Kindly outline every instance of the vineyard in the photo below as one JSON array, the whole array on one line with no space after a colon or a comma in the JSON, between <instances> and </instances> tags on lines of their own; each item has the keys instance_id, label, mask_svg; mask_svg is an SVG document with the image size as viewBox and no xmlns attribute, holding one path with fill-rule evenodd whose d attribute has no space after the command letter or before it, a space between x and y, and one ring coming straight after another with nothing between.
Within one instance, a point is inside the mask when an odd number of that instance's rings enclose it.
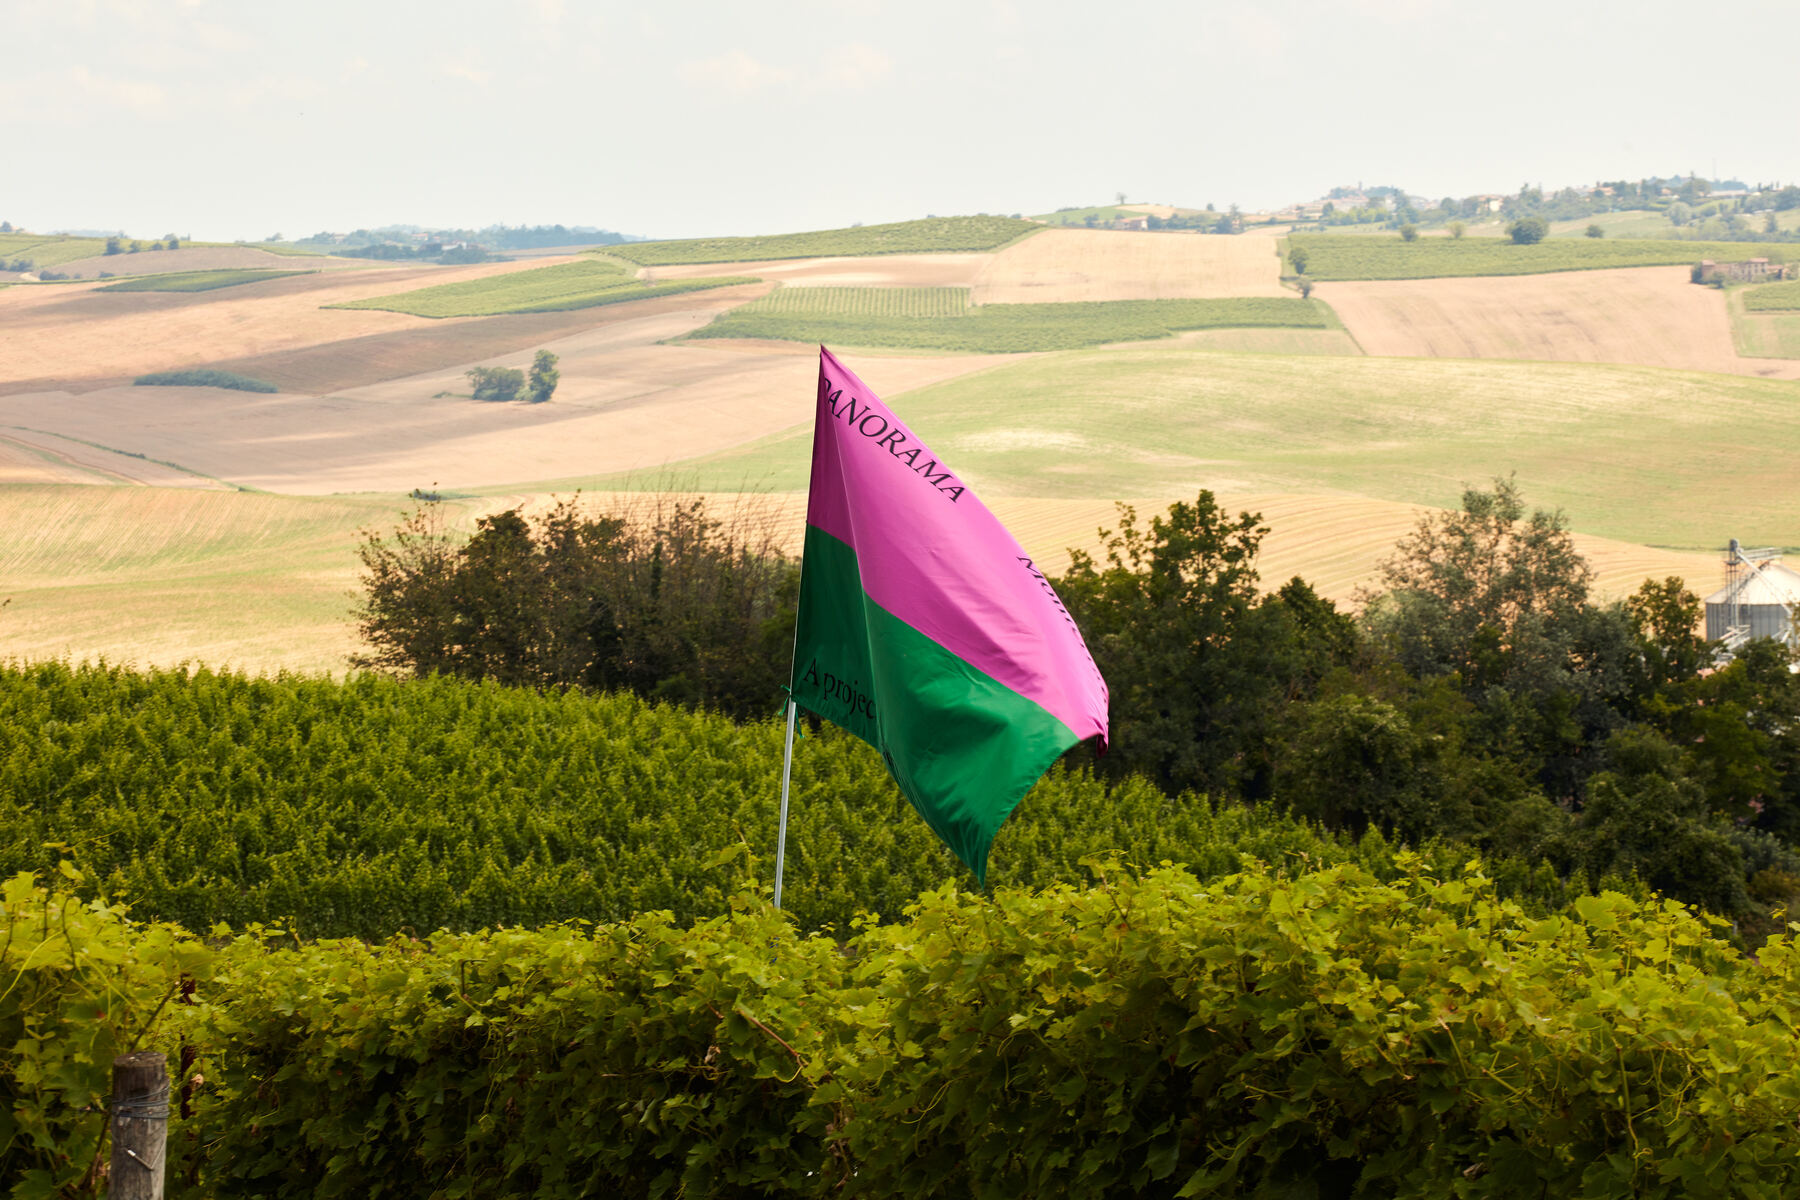
<instances>
[{"instance_id":1,"label":"vineyard","mask_svg":"<svg viewBox=\"0 0 1800 1200\"><path fill-rule=\"evenodd\" d=\"M0 724L19 733L0 767L0 873L52 869L64 853L107 895L132 899L134 914L205 931L214 923L283 922L306 936L386 937L396 932L622 918L665 909L684 922L724 912L731 880L720 865L742 850L765 875L773 864L781 731L774 721L749 725L615 695L549 694L448 680L274 678L49 665L0 671ZM990 878L1000 884L1039 885L1080 878L1082 857L1117 853L1136 863L1183 862L1205 878L1237 870L1250 859L1282 864L1352 862L1391 876L1395 850L1378 836L1350 842L1270 811L1166 797L1138 779L1109 788L1079 769L1053 771L1026 800L996 840ZM896 918L916 894L961 870L893 788L878 757L861 742L825 729L801 742L796 758L786 883L801 927L848 929L858 912ZM1508 867L1510 885L1554 906L1569 895L1554 876ZM1439 870L1457 866L1467 852L1453 845L1430 851Z\"/></svg>"},{"instance_id":2,"label":"vineyard","mask_svg":"<svg viewBox=\"0 0 1800 1200\"><path fill-rule=\"evenodd\" d=\"M485 276L456 283L431 286L409 292L331 304L328 308L390 311L432 318L568 311L751 282L748 278L699 278L652 284L637 283L619 264L595 259L503 274Z\"/></svg>"},{"instance_id":3,"label":"vineyard","mask_svg":"<svg viewBox=\"0 0 1800 1200\"><path fill-rule=\"evenodd\" d=\"M107 285L97 290L132 292L199 292L304 274L310 272L248 269L221 269L215 270L174 272L136 277Z\"/></svg>"},{"instance_id":4,"label":"vineyard","mask_svg":"<svg viewBox=\"0 0 1800 1200\"><path fill-rule=\"evenodd\" d=\"M850 346L995 353L1076 349L1109 343L1165 338L1186 330L1263 327L1319 329L1334 328L1329 309L1320 302L1291 297L1099 301L1066 303L969 305L965 288L922 289L822 287L778 289L765 298L725 312L689 337L793 340Z\"/></svg>"},{"instance_id":5,"label":"vineyard","mask_svg":"<svg viewBox=\"0 0 1800 1200\"><path fill-rule=\"evenodd\" d=\"M1094 859L1088 884L969 895L948 884L922 894L898 923L806 936L735 879L729 912L685 926L656 911L605 924L306 944L274 930L188 932L129 921L120 905L73 903L19 875L0 885L0 1034L15 1052L0 1064L0 1172L21 1196L91 1196L105 1128L106 1063L129 1045L162 1050L177 1067L168 1141L170 1197L715 1196L1455 1196L1786 1197L1800 1187L1799 947L1789 933L1742 957L1680 905L1604 893L1542 918L1500 898L1479 874L1433 872L1405 855L1386 883L1354 867L1247 872L1206 882L1176 867L1141 872ZM67 861L51 877L63 889L87 882Z\"/></svg>"},{"instance_id":6,"label":"vineyard","mask_svg":"<svg viewBox=\"0 0 1800 1200\"><path fill-rule=\"evenodd\" d=\"M836 256L856 256L940 252L973 252L994 250L1043 227L1031 222L996 215L938 218L841 229L758 237L731 237L631 243L607 246L605 254L644 266L738 262Z\"/></svg>"},{"instance_id":7,"label":"vineyard","mask_svg":"<svg viewBox=\"0 0 1800 1200\"><path fill-rule=\"evenodd\" d=\"M106 242L104 238L45 236L33 234L0 234L0 260L26 259L34 263L34 269L53 268L66 263L104 254Z\"/></svg>"},{"instance_id":8,"label":"vineyard","mask_svg":"<svg viewBox=\"0 0 1800 1200\"><path fill-rule=\"evenodd\" d=\"M1800 311L1800 280L1785 282L1761 285L1747 289L1744 294L1744 308L1750 311Z\"/></svg>"},{"instance_id":9,"label":"vineyard","mask_svg":"<svg viewBox=\"0 0 1800 1200\"><path fill-rule=\"evenodd\" d=\"M1703 259L1733 261L1759 256L1782 262L1795 253L1793 245L1614 239L1556 239L1520 246L1505 238L1422 238L1409 243L1396 236L1295 235L1287 239L1291 249L1305 252L1305 274L1322 281L1438 278L1442 277L1531 274L1606 268L1694 264Z\"/></svg>"}]
</instances>

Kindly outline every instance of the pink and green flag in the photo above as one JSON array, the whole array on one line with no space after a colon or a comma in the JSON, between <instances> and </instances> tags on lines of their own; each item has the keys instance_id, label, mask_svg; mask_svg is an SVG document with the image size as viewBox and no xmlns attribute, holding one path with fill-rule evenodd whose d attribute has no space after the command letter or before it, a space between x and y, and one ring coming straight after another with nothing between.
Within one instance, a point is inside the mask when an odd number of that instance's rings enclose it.
<instances>
[{"instance_id":1,"label":"pink and green flag","mask_svg":"<svg viewBox=\"0 0 1800 1200\"><path fill-rule=\"evenodd\" d=\"M1065 749L1089 737L1107 738L1108 691L1073 621L1041 571L966 485L850 371L822 347L792 691L795 702L875 746L906 798L984 885L988 850L997 831L1037 779Z\"/></svg>"}]
</instances>

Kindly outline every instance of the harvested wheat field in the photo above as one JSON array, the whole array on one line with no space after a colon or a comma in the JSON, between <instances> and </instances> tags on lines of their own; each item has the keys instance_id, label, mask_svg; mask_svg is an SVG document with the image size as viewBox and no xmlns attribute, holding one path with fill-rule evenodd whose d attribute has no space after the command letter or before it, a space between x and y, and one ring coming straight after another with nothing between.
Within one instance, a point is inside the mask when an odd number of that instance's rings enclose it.
<instances>
[{"instance_id":1,"label":"harvested wheat field","mask_svg":"<svg viewBox=\"0 0 1800 1200\"><path fill-rule=\"evenodd\" d=\"M34 429L14 426L0 428L0 484L61 484L141 485L163 488L214 490L231 490L230 485L165 464Z\"/></svg>"},{"instance_id":2,"label":"harvested wheat field","mask_svg":"<svg viewBox=\"0 0 1800 1200\"><path fill-rule=\"evenodd\" d=\"M1359 591L1377 586L1379 564L1431 509L1363 497L1246 492L1220 494L1216 500L1228 513L1257 512L1269 528L1256 561L1263 591L1273 591L1297 575L1344 608L1355 603ZM1041 568L1053 576L1068 570L1071 550L1084 550L1105 567L1100 530L1118 528L1118 504L1101 499L988 497L988 507ZM670 493L584 492L583 500L599 511L624 515L647 512L659 503L700 498L708 513L731 524L769 532L771 544L790 554L798 554L803 540L806 497L803 493ZM1622 599L1636 590L1645 579L1680 575L1695 591L1709 591L1719 570L1717 555L1654 548L1576 533L1574 544L1595 570L1593 592L1602 599ZM1132 500L1140 525L1165 512L1174 499L1193 500L1192 496ZM555 498L543 495L513 500L530 513L547 509Z\"/></svg>"},{"instance_id":3,"label":"harvested wheat field","mask_svg":"<svg viewBox=\"0 0 1800 1200\"><path fill-rule=\"evenodd\" d=\"M305 347L419 326L426 319L374 310L325 310L323 305L378 296L429 284L448 283L543 266L543 259L459 267L399 267L300 275L198 293L105 292L102 284L23 286L0 289L0 340L8 349L0 359L0 390L40 381L105 380ZM289 265L303 260L267 256Z\"/></svg>"},{"instance_id":4,"label":"harvested wheat field","mask_svg":"<svg viewBox=\"0 0 1800 1200\"><path fill-rule=\"evenodd\" d=\"M562 383L552 404L493 404L438 392L466 390L459 368L325 396L248 393L209 388L103 388L77 395L54 390L0 397L0 426L23 426L178 465L183 470L262 490L307 496L344 492L404 492L416 487L475 488L659 469L669 462L735 447L801 423L809 417L815 396L816 357L654 344L698 320L692 313L676 313L599 328L547 344L561 357ZM880 393L892 395L1015 360L1023 356L846 357ZM524 366L532 356L527 350L489 361L489 365Z\"/></svg>"},{"instance_id":5,"label":"harvested wheat field","mask_svg":"<svg viewBox=\"0 0 1800 1200\"><path fill-rule=\"evenodd\" d=\"M794 286L873 286L906 287L973 286L982 269L996 256L991 253L940 253L834 257L721 264L715 263L648 267L637 270L637 278L647 282L724 275L753 276Z\"/></svg>"},{"instance_id":6,"label":"harvested wheat field","mask_svg":"<svg viewBox=\"0 0 1800 1200\"><path fill-rule=\"evenodd\" d=\"M1364 351L1371 356L1489 359L1630 364L1800 380L1800 364L1743 358L1734 346L1725 298L1718 290L1691 285L1685 266L1562 272L1543 275L1320 284L1315 295L1329 303Z\"/></svg>"},{"instance_id":7,"label":"harvested wheat field","mask_svg":"<svg viewBox=\"0 0 1800 1200\"><path fill-rule=\"evenodd\" d=\"M248 246L186 246L174 251L147 251L97 256L77 260L58 266L55 270L91 280L104 270L118 277L184 271L247 268L291 271L308 270L377 269L385 265L372 260L315 255L278 254Z\"/></svg>"},{"instance_id":8,"label":"harvested wheat field","mask_svg":"<svg viewBox=\"0 0 1800 1200\"><path fill-rule=\"evenodd\" d=\"M1175 233L1144 233L1049 228L997 252L977 276L973 296L975 304L1028 303L1291 295L1279 283L1280 261L1269 241Z\"/></svg>"}]
</instances>

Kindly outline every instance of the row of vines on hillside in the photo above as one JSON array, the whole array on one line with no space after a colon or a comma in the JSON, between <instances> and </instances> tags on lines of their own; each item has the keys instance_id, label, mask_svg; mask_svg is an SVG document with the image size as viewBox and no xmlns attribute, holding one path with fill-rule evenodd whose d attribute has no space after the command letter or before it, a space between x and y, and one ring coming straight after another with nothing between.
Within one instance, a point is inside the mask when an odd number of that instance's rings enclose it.
<instances>
[{"instance_id":1,"label":"row of vines on hillside","mask_svg":"<svg viewBox=\"0 0 1800 1200\"><path fill-rule=\"evenodd\" d=\"M773 859L782 731L773 719L747 724L615 694L547 693L439 678L402 682L364 675L345 681L48 665L0 670L0 724L17 732L0 763L0 872L52 868L65 853L102 894L132 898L135 913L205 931L215 923L284 921L309 938L621 918L659 908L691 921L723 912L731 883L724 856L747 851L766 874ZM1079 878L1082 857L1115 852L1136 863L1179 862L1210 878L1256 860L1287 866L1354 861L1391 876L1395 849L1374 832L1360 839L1328 834L1271 810L1168 797L1138 777L1106 785L1083 770L1055 770L1031 792L996 841L990 877L999 884L1042 884ZM916 894L960 873L955 861L907 806L867 745L825 727L798 745L786 879L792 910L804 928L847 927L862 911L893 919ZM1587 885L1543 868L1504 864L1508 887L1555 907ZM1467 852L1450 845L1428 849L1438 867L1455 866Z\"/></svg>"}]
</instances>

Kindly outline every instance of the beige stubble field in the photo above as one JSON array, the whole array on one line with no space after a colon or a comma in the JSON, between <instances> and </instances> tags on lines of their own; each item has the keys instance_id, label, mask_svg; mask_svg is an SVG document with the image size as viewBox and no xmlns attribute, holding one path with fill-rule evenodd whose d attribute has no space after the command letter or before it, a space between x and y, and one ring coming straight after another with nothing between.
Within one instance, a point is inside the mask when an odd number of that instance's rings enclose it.
<instances>
[{"instance_id":1,"label":"beige stubble field","mask_svg":"<svg viewBox=\"0 0 1800 1200\"><path fill-rule=\"evenodd\" d=\"M1329 303L1366 354L1377 356L1617 363L1800 380L1800 361L1742 358L1735 348L1724 294L1691 284L1685 267L1650 267L1519 276L1319 284L1315 295Z\"/></svg>"}]
</instances>

